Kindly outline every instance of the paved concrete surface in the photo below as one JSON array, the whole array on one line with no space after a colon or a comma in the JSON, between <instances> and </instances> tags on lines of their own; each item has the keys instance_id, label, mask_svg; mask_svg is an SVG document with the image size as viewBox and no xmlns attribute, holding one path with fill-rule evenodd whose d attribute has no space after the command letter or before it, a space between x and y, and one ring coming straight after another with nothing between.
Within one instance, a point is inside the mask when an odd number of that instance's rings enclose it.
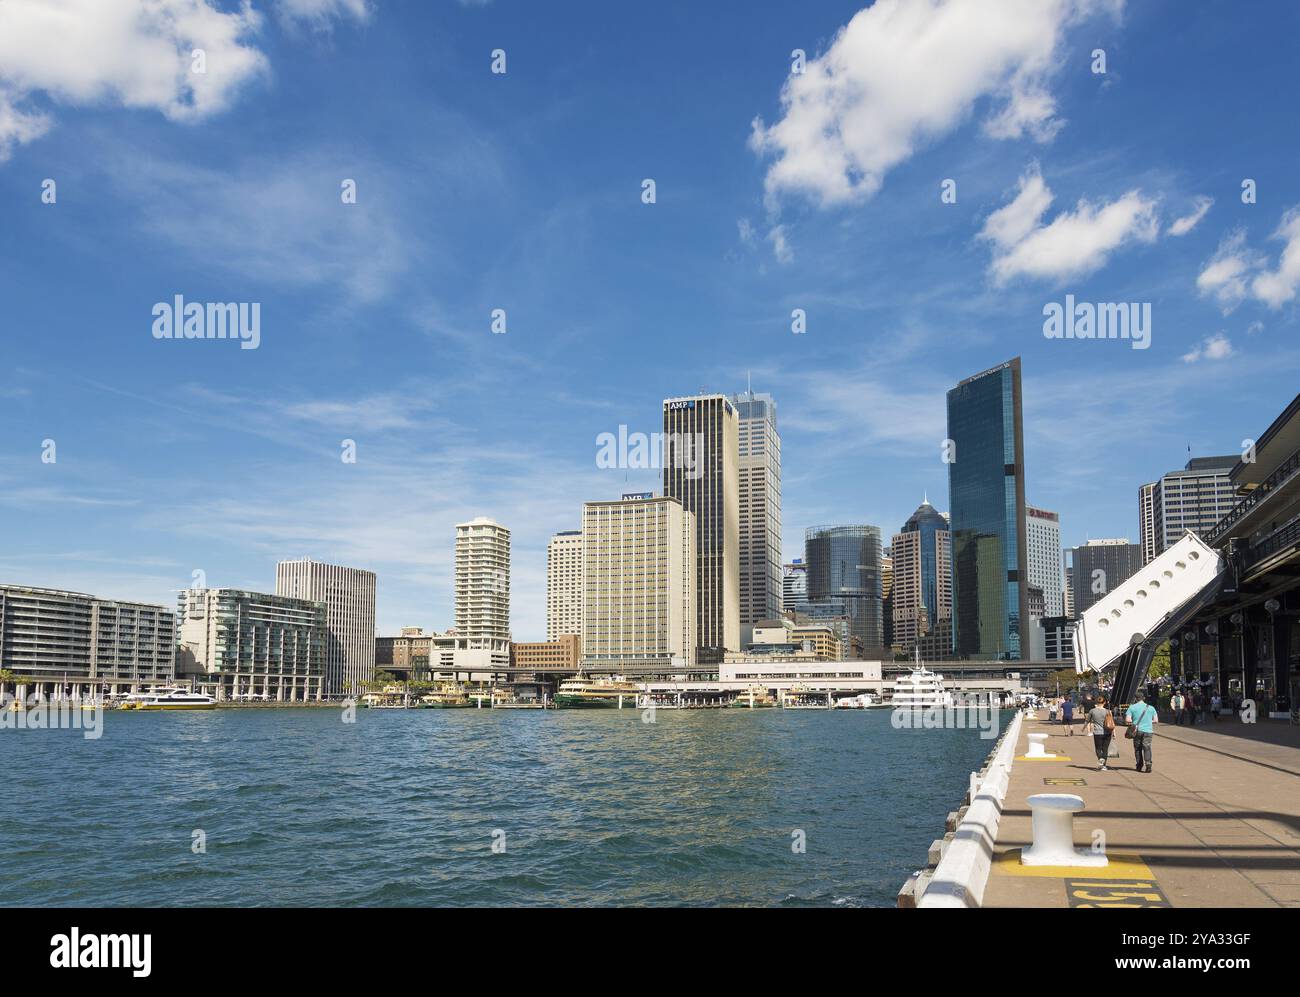
<instances>
[{"instance_id":1,"label":"paved concrete surface","mask_svg":"<svg viewBox=\"0 0 1300 997\"><path fill-rule=\"evenodd\" d=\"M985 907L1300 907L1300 727L1274 720L1246 726L1233 717L1191 728L1158 724L1153 749L1154 773L1136 772L1131 741L1124 739L1122 726L1114 733L1121 757L1109 759L1110 771L1098 771L1091 735L1067 735L1062 725L1030 720L1023 725L1016 756L1025 754L1028 732L1049 733L1046 750L1071 760L1014 762L984 903ZM1018 863L1018 850L1032 841L1028 795L1053 792L1076 793L1086 804L1074 821L1076 847L1090 848L1098 831L1115 867L1102 875L1087 869L1026 870ZM1085 785L1062 784L1079 778Z\"/></svg>"}]
</instances>

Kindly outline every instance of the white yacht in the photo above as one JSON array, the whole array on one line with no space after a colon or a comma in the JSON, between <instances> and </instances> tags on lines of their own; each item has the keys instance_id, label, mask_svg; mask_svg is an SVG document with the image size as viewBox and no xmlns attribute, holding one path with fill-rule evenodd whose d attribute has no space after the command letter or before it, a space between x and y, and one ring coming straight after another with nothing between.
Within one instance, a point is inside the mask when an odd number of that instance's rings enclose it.
<instances>
[{"instance_id":1,"label":"white yacht","mask_svg":"<svg viewBox=\"0 0 1300 997\"><path fill-rule=\"evenodd\" d=\"M127 694L119 708L126 710L154 711L161 710L201 710L214 709L217 701L211 696L176 686L165 686L138 693Z\"/></svg>"},{"instance_id":2,"label":"white yacht","mask_svg":"<svg viewBox=\"0 0 1300 997\"><path fill-rule=\"evenodd\" d=\"M915 665L909 675L895 681L891 704L896 709L906 709L921 710L939 708L951 708L954 704L954 696L945 689L943 675L926 669L920 659L918 651Z\"/></svg>"}]
</instances>

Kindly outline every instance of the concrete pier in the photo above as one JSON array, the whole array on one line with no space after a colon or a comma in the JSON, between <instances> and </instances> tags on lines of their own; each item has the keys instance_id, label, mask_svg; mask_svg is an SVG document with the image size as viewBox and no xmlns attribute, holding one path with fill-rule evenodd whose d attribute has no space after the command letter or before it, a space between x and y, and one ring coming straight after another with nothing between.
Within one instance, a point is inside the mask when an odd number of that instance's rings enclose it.
<instances>
[{"instance_id":1,"label":"concrete pier","mask_svg":"<svg viewBox=\"0 0 1300 997\"><path fill-rule=\"evenodd\" d=\"M1029 733L1047 733L1047 751L1060 756L1059 761L1014 762L993 849L992 867L982 898L983 907L1300 907L1300 727L1274 722L1245 725L1234 717L1192 728L1157 724L1153 747L1154 773L1136 772L1132 745L1121 726L1114 734L1120 757L1109 759L1110 771L1098 771L1091 734L1067 735L1063 725L1026 720L1018 734L1017 757L1026 753ZM1045 793L1077 793L1087 806L1074 820L1074 845L1080 849L1102 846L1110 860L1105 870L1021 866L1018 854L1032 842L1029 796Z\"/></svg>"}]
</instances>

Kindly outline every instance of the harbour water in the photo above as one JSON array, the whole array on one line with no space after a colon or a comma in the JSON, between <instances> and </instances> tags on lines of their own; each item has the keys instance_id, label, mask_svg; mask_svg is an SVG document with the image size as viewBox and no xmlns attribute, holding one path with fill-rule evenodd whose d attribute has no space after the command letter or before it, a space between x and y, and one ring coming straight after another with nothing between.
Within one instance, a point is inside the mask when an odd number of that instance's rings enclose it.
<instances>
[{"instance_id":1,"label":"harbour water","mask_svg":"<svg viewBox=\"0 0 1300 997\"><path fill-rule=\"evenodd\" d=\"M341 710L316 708L106 715L103 738L87 741L79 731L4 731L0 739L7 802L0 810L0 846L5 858L4 905L635 905L892 906L900 883L916 868L992 744L975 730L897 730L888 711L658 711L652 724L637 710L514 712L483 710L357 711L355 724L341 723Z\"/></svg>"}]
</instances>

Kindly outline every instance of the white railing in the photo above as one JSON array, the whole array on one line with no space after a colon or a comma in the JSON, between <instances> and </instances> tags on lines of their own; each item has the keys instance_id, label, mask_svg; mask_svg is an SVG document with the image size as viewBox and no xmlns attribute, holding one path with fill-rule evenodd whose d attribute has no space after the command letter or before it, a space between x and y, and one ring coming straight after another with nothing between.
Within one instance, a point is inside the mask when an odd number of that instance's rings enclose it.
<instances>
[{"instance_id":1,"label":"white railing","mask_svg":"<svg viewBox=\"0 0 1300 997\"><path fill-rule=\"evenodd\" d=\"M990 871L998 827L1023 718L1018 711L1009 724L1002 742L972 795L970 806L958 826L917 906L921 908L977 908L981 906L984 891Z\"/></svg>"}]
</instances>

